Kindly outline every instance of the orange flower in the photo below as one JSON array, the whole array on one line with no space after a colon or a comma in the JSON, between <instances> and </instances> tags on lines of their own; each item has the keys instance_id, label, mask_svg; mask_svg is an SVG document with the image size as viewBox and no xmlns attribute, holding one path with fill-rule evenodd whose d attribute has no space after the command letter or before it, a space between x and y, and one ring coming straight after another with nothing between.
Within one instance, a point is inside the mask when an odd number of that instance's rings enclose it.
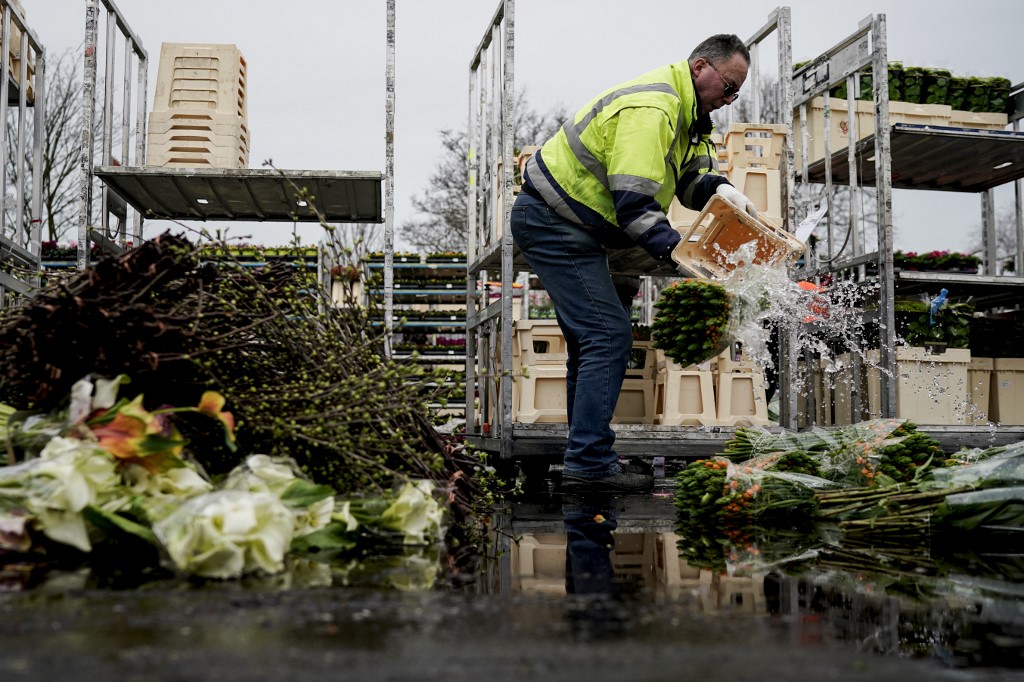
<instances>
[{"instance_id":1,"label":"orange flower","mask_svg":"<svg viewBox=\"0 0 1024 682\"><path fill-rule=\"evenodd\" d=\"M221 422L225 430L225 441L229 448L235 450L235 436L234 431L235 425L235 421L232 413L223 410L226 400L220 393L213 391L205 391L201 398L198 407L200 413L208 415Z\"/></svg>"},{"instance_id":2,"label":"orange flower","mask_svg":"<svg viewBox=\"0 0 1024 682\"><path fill-rule=\"evenodd\" d=\"M87 422L100 445L118 459L137 463L152 471L159 471L168 465L168 460L178 459L185 443L165 416L148 412L142 405L142 395L129 402L120 402L110 409L101 412Z\"/></svg>"}]
</instances>

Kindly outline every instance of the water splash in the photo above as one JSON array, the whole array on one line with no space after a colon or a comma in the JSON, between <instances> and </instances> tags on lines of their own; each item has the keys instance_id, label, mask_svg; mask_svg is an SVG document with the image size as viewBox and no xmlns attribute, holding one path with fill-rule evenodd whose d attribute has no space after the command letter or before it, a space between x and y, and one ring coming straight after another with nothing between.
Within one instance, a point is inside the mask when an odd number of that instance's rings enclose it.
<instances>
[{"instance_id":1,"label":"water splash","mask_svg":"<svg viewBox=\"0 0 1024 682\"><path fill-rule=\"evenodd\" d=\"M789 379L788 388L796 393L809 413L824 412L826 423L844 423L878 415L869 412L868 374L876 386L882 375L896 379L902 386L913 387L916 399L930 401L968 423L985 423L984 417L965 395L963 381L956 378L965 368L955 366L929 350L921 358L899 364L898 376L894 376L881 364L877 338L868 329L870 316L865 315L865 303L877 295L877 288L847 279L832 279L824 287L792 281L785 267L754 264L757 243L751 242L730 253L720 252L721 259L729 266L727 275L718 280L732 296L732 310L729 327L731 338L738 343L742 358L770 370L776 368L778 339L782 337L795 340L797 356L801 358L796 376ZM860 415L851 415L853 397L858 396L863 407ZM897 334L895 351L910 346ZM859 386L853 383L854 374L861 376ZM830 414L834 402L837 415Z\"/></svg>"}]
</instances>

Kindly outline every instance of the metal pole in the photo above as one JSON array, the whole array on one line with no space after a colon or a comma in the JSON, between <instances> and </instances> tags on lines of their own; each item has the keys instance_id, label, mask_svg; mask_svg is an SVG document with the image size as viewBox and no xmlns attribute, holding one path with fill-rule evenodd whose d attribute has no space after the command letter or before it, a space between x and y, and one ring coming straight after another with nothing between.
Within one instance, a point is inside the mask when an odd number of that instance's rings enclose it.
<instances>
[{"instance_id":1,"label":"metal pole","mask_svg":"<svg viewBox=\"0 0 1024 682\"><path fill-rule=\"evenodd\" d=\"M474 406L475 390L477 382L477 341L481 327L471 323L477 313L476 300L474 295L478 280L477 272L474 268L477 248L477 234L476 227L477 215L476 194L477 164L475 151L477 144L476 100L477 84L477 69L471 66L469 75L467 177L466 197L467 205L467 254L466 315L467 320L466 335L465 391L466 397L466 433L478 433L478 413ZM482 407L485 392L481 385L480 398Z\"/></svg>"},{"instance_id":2,"label":"metal pole","mask_svg":"<svg viewBox=\"0 0 1024 682\"><path fill-rule=\"evenodd\" d=\"M31 220L30 250L36 257L40 256L41 250L42 187L43 152L45 133L45 111L46 107L45 88L45 54L41 49L37 56L34 82L35 94L34 105L32 177Z\"/></svg>"},{"instance_id":3,"label":"metal pole","mask_svg":"<svg viewBox=\"0 0 1024 682\"><path fill-rule=\"evenodd\" d=\"M1014 274L1019 277L1024 276L1024 195L1024 182L1019 179L1014 182L1015 190L1015 223L1016 249ZM1020 119L1014 121L1012 129L1016 132L1020 132Z\"/></svg>"},{"instance_id":4,"label":"metal pole","mask_svg":"<svg viewBox=\"0 0 1024 682\"><path fill-rule=\"evenodd\" d=\"M856 110L856 95L859 91L859 72L846 77L847 93L848 139L847 157L849 172L849 236L852 241L853 254L855 257L863 253L863 246L857 226L858 222L857 202L858 198L858 179L856 157L856 143L859 138ZM857 349L850 348L850 369L853 386L850 392L851 423L859 422L863 413L862 396L860 389L863 369ZM863 265L859 269L863 271Z\"/></svg>"},{"instance_id":5,"label":"metal pole","mask_svg":"<svg viewBox=\"0 0 1024 682\"><path fill-rule=\"evenodd\" d=\"M137 97L136 146L134 165L138 167L145 166L147 136L147 83L148 58L140 53L137 65L138 90ZM141 244L143 236L143 216L141 211L134 210L133 239L136 247Z\"/></svg>"},{"instance_id":6,"label":"metal pole","mask_svg":"<svg viewBox=\"0 0 1024 682\"><path fill-rule=\"evenodd\" d=\"M107 27L105 47L104 93L103 104L103 113L102 150L101 165L108 165L112 163L113 105L113 79L115 63L114 49L117 24L114 10L107 9ZM104 237L110 238L109 226L108 197L109 188L104 184L101 190L101 225Z\"/></svg>"},{"instance_id":7,"label":"metal pole","mask_svg":"<svg viewBox=\"0 0 1024 682\"><path fill-rule=\"evenodd\" d=\"M990 189L983 192L981 196L983 227L983 251L985 272L986 276L995 276L999 274L999 268L997 248L994 189Z\"/></svg>"},{"instance_id":8,"label":"metal pole","mask_svg":"<svg viewBox=\"0 0 1024 682\"><path fill-rule=\"evenodd\" d=\"M123 166L129 166L129 153L131 94L131 69L133 53L133 42L130 37L126 37L125 44L125 56L123 78L123 94L122 105L121 146L119 163ZM127 215L125 219L119 226L118 235L121 246L125 246L127 241Z\"/></svg>"},{"instance_id":9,"label":"metal pole","mask_svg":"<svg viewBox=\"0 0 1024 682\"><path fill-rule=\"evenodd\" d=\"M385 299L384 323L386 331L385 340L385 351L388 357L392 355L394 267L394 129L395 99L395 0L387 0L387 36L385 124L385 145L386 149L384 198L385 228L385 258L384 277Z\"/></svg>"},{"instance_id":10,"label":"metal pole","mask_svg":"<svg viewBox=\"0 0 1024 682\"><path fill-rule=\"evenodd\" d=\"M504 37L502 69L502 142L502 174L501 181L502 205L501 226L502 264L501 268L502 322L501 332L503 368L507 369L512 367L513 289L512 285L513 253L514 246L510 226L512 195L515 91L514 86L514 0L505 0L504 19ZM502 372L501 397L503 420L501 436L501 457L510 458L512 454L512 387L511 378Z\"/></svg>"},{"instance_id":11,"label":"metal pole","mask_svg":"<svg viewBox=\"0 0 1024 682\"><path fill-rule=\"evenodd\" d=\"M5 64L4 68L0 68L0 159L6 160L9 142L6 136L6 125L8 109L9 73ZM0 235L6 234L6 194L7 180L6 163L0 163ZM2 29L2 38L0 38L5 63L10 49L10 30L11 10L9 5L5 5L3 10Z\"/></svg>"},{"instance_id":12,"label":"metal pole","mask_svg":"<svg viewBox=\"0 0 1024 682\"><path fill-rule=\"evenodd\" d=\"M88 231L91 214L94 117L96 76L96 54L98 7L98 0L86 0L86 32L84 46L84 58L82 94L82 113L79 213L78 220L78 269L83 270L88 267L89 253L89 238ZM5 91L2 100L6 101Z\"/></svg>"},{"instance_id":13,"label":"metal pole","mask_svg":"<svg viewBox=\"0 0 1024 682\"><path fill-rule=\"evenodd\" d=\"M780 425L794 431L798 426L799 396L796 389L798 374L798 342L795 326L787 324L780 331L779 369L778 367ZM777 9L779 89L779 103L780 121L789 132L793 130L792 32L790 10L787 6ZM781 211L787 229L793 230L796 223L796 209L794 192L796 184L792 133L784 137L781 179L782 186ZM801 127L806 141L806 107L801 106ZM806 159L807 142L802 145L802 157ZM806 160L803 165L806 178Z\"/></svg>"},{"instance_id":14,"label":"metal pole","mask_svg":"<svg viewBox=\"0 0 1024 682\"><path fill-rule=\"evenodd\" d=\"M896 366L895 343L893 245L891 166L891 142L890 137L886 19L885 14L879 14L873 20L872 31L874 47L873 54L873 82L875 106L875 145L876 185L878 196L878 241L880 294L879 317L881 416L891 418L896 416Z\"/></svg>"},{"instance_id":15,"label":"metal pole","mask_svg":"<svg viewBox=\"0 0 1024 682\"><path fill-rule=\"evenodd\" d=\"M28 170L25 160L28 75L28 54L29 42L27 30L23 29L21 33L20 56L18 117L17 140L17 153L15 167L17 175L16 179L15 198L16 202L15 213L15 233L21 246L28 245L30 238L30 231L25 222L24 200L25 194L25 174ZM6 124L6 116L2 121Z\"/></svg>"},{"instance_id":16,"label":"metal pole","mask_svg":"<svg viewBox=\"0 0 1024 682\"><path fill-rule=\"evenodd\" d=\"M856 155L856 143L859 138L859 132L857 127L856 100L851 94L857 92L859 73L855 73L847 77L847 87L848 143L849 193L850 206L849 213L849 223L850 237L852 241L853 256L860 256L863 252L864 246L860 238L860 234L857 228L858 221L857 208L858 182Z\"/></svg>"}]
</instances>

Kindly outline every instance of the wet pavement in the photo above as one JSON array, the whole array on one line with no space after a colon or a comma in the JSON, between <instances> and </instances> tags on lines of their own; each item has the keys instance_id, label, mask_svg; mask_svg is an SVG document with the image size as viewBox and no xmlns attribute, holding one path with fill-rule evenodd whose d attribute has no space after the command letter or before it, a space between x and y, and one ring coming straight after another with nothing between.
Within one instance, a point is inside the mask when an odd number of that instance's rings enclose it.
<instances>
[{"instance_id":1,"label":"wet pavement","mask_svg":"<svg viewBox=\"0 0 1024 682\"><path fill-rule=\"evenodd\" d=\"M868 569L844 570L850 559L794 562L794 569L759 571L742 557L724 557L732 572L701 568L680 557L669 479L660 480L653 496L562 496L545 487L517 498L494 516L492 556L476 579L426 590L400 590L382 585L413 585L420 561L356 573L305 561L285 576L220 583L192 583L162 578L125 590L103 585L87 570L49 573L39 580L14 581L8 566L8 591L0 594L0 680L482 680L866 680L1024 680L1024 559L1005 546L941 559L931 555Z\"/></svg>"}]
</instances>

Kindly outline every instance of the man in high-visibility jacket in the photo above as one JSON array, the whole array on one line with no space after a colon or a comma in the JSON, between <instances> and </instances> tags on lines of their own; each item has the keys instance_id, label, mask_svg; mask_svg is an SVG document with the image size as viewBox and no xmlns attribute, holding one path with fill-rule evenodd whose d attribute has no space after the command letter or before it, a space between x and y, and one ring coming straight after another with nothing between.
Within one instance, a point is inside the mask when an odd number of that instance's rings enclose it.
<instances>
[{"instance_id":1,"label":"man in high-visibility jacket","mask_svg":"<svg viewBox=\"0 0 1024 682\"><path fill-rule=\"evenodd\" d=\"M522 189L511 211L511 230L516 243L551 297L567 346L567 417L569 429L562 481L564 491L648 492L654 485L650 473L621 467L613 447L615 436L610 424L633 346L629 309L637 287L628 292L609 271L606 249L642 247L656 259L668 261L681 236L670 226L666 213L674 195L688 208L700 209L715 192L756 215L754 204L717 172L710 112L735 101L746 78L750 60L748 49L736 35L713 35L694 49L689 59L659 68L604 92L578 111L526 164Z\"/></svg>"}]
</instances>

